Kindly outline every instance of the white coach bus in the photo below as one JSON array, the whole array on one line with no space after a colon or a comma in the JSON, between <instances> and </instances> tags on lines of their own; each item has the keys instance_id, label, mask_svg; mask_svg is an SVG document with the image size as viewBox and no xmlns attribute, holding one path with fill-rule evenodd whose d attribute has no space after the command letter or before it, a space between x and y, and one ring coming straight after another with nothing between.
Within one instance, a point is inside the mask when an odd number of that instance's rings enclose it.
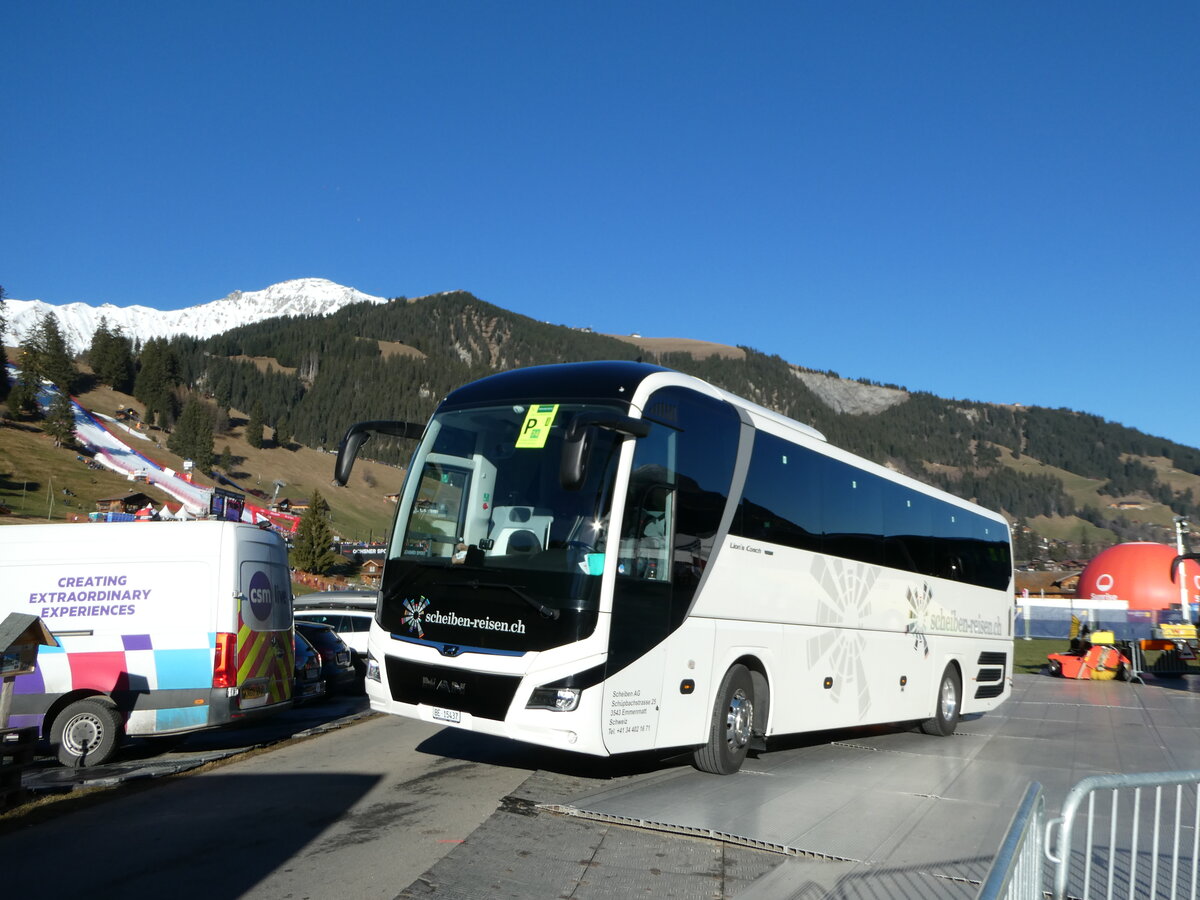
<instances>
[{"instance_id":1,"label":"white coach bus","mask_svg":"<svg viewBox=\"0 0 1200 900\"><path fill-rule=\"evenodd\" d=\"M339 451L336 479L345 484L359 446L372 432L420 438L402 490L369 641L367 691L373 709L547 746L601 756L660 748L688 748L703 771L729 775L772 735L912 720L930 734L950 735L962 715L994 709L1011 691L1013 593L1009 528L1001 516L831 446L818 431L679 372L640 363L598 362L522 368L485 378L448 394L426 427L397 422L364 422L350 427Z\"/></svg>"}]
</instances>

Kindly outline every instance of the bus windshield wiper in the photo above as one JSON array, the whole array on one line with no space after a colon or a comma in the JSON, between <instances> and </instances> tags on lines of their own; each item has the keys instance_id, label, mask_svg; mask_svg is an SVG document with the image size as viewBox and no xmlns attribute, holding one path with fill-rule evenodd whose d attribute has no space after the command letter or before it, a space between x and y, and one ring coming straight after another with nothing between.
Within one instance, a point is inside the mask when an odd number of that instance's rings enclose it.
<instances>
[{"instance_id":1,"label":"bus windshield wiper","mask_svg":"<svg viewBox=\"0 0 1200 900\"><path fill-rule=\"evenodd\" d=\"M510 584L502 583L483 582L473 579L468 581L451 584L446 582L434 582L440 586L469 587L475 589L485 588L490 589L501 589L511 591L536 610L544 617L554 620L558 619L560 615L560 610L545 605L519 587Z\"/></svg>"}]
</instances>

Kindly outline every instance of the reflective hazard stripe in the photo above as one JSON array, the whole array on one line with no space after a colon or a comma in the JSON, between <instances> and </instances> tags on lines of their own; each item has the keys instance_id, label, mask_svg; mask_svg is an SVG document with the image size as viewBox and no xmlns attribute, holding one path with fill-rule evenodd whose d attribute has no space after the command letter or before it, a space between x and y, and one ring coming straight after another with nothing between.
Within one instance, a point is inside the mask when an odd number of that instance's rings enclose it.
<instances>
[{"instance_id":1,"label":"reflective hazard stripe","mask_svg":"<svg viewBox=\"0 0 1200 900\"><path fill-rule=\"evenodd\" d=\"M266 654L270 646L268 633L253 631L244 625L238 635L238 667L237 680L240 685L251 678L262 677L268 674L268 667L264 665Z\"/></svg>"},{"instance_id":2,"label":"reflective hazard stripe","mask_svg":"<svg viewBox=\"0 0 1200 900\"><path fill-rule=\"evenodd\" d=\"M270 702L280 702L290 699L292 692L292 681L293 655L287 645L288 633L255 631L243 624L238 633L238 664L237 681L240 686L250 680L267 679L269 684ZM277 636L283 643L283 654L275 654L273 640Z\"/></svg>"}]
</instances>

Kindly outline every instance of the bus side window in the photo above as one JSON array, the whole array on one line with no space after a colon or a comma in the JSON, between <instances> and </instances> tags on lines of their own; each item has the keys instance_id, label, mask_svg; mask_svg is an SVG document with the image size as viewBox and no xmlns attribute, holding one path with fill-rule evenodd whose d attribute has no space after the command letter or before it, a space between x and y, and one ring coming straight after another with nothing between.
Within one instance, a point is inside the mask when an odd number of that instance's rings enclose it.
<instances>
[{"instance_id":1,"label":"bus side window","mask_svg":"<svg viewBox=\"0 0 1200 900\"><path fill-rule=\"evenodd\" d=\"M626 518L621 545L621 572L644 580L667 581L671 580L670 559L670 537L672 532L671 511L673 504L673 490L670 485L660 482L651 482L636 488L636 501Z\"/></svg>"},{"instance_id":2,"label":"bus side window","mask_svg":"<svg viewBox=\"0 0 1200 900\"><path fill-rule=\"evenodd\" d=\"M646 492L642 507L642 514L640 526L640 536L644 538L657 539L665 538L670 532L667 513L670 488L666 485L653 485Z\"/></svg>"},{"instance_id":3,"label":"bus side window","mask_svg":"<svg viewBox=\"0 0 1200 900\"><path fill-rule=\"evenodd\" d=\"M464 468L426 461L406 532L404 555L427 556L448 558L453 555L462 526L463 502L470 480L470 472Z\"/></svg>"}]
</instances>

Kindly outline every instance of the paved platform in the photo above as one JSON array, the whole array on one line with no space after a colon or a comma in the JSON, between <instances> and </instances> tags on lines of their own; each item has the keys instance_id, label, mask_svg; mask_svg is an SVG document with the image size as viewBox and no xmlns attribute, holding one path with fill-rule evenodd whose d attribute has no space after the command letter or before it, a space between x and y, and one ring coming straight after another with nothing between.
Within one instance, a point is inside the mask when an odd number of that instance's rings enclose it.
<instances>
[{"instance_id":1,"label":"paved platform","mask_svg":"<svg viewBox=\"0 0 1200 900\"><path fill-rule=\"evenodd\" d=\"M1073 784L1090 774L1173 771L1200 768L1200 680L1194 676L1136 684L1121 682L1075 682L1043 676L1016 675L1013 696L996 712L962 720L956 735L939 739L898 727L806 734L747 761L740 774L721 778L680 766L613 779L606 784L579 782L575 796L561 797L563 784L551 785L539 771L521 790L541 815L528 811L517 836L509 809L496 812L484 842L480 833L436 867L406 895L468 896L488 879L488 868L505 866L504 896L626 896L635 882L640 891L691 896L707 864L710 880L699 895L754 900L821 900L825 898L974 898L1028 783L1042 782L1052 816ZM576 867L577 893L564 888L564 870L545 883L520 853L539 846L556 859L566 834L585 846L602 847L624 825L651 836L657 853L675 835L711 839L712 847L740 848L736 879L710 858L685 872L637 880L627 870L605 890L596 871L582 868L576 848L566 852ZM579 826L595 822L590 840ZM468 858L487 846L486 858Z\"/></svg>"},{"instance_id":2,"label":"paved platform","mask_svg":"<svg viewBox=\"0 0 1200 900\"><path fill-rule=\"evenodd\" d=\"M1157 772L1200 768L1200 694L1192 677L1147 683L1069 681L1042 676L1018 675L1012 696L998 711L962 721L954 737L938 739L916 732L884 729L824 736L827 740L760 755L729 779L683 770L646 783L621 787L575 799L572 812L714 835L798 856L738 896L746 898L816 898L824 885L832 896L856 896L838 887L876 881L866 896L973 897L999 846L1015 808L1029 782L1041 781L1054 812L1070 788L1086 775L1110 772Z\"/></svg>"}]
</instances>

